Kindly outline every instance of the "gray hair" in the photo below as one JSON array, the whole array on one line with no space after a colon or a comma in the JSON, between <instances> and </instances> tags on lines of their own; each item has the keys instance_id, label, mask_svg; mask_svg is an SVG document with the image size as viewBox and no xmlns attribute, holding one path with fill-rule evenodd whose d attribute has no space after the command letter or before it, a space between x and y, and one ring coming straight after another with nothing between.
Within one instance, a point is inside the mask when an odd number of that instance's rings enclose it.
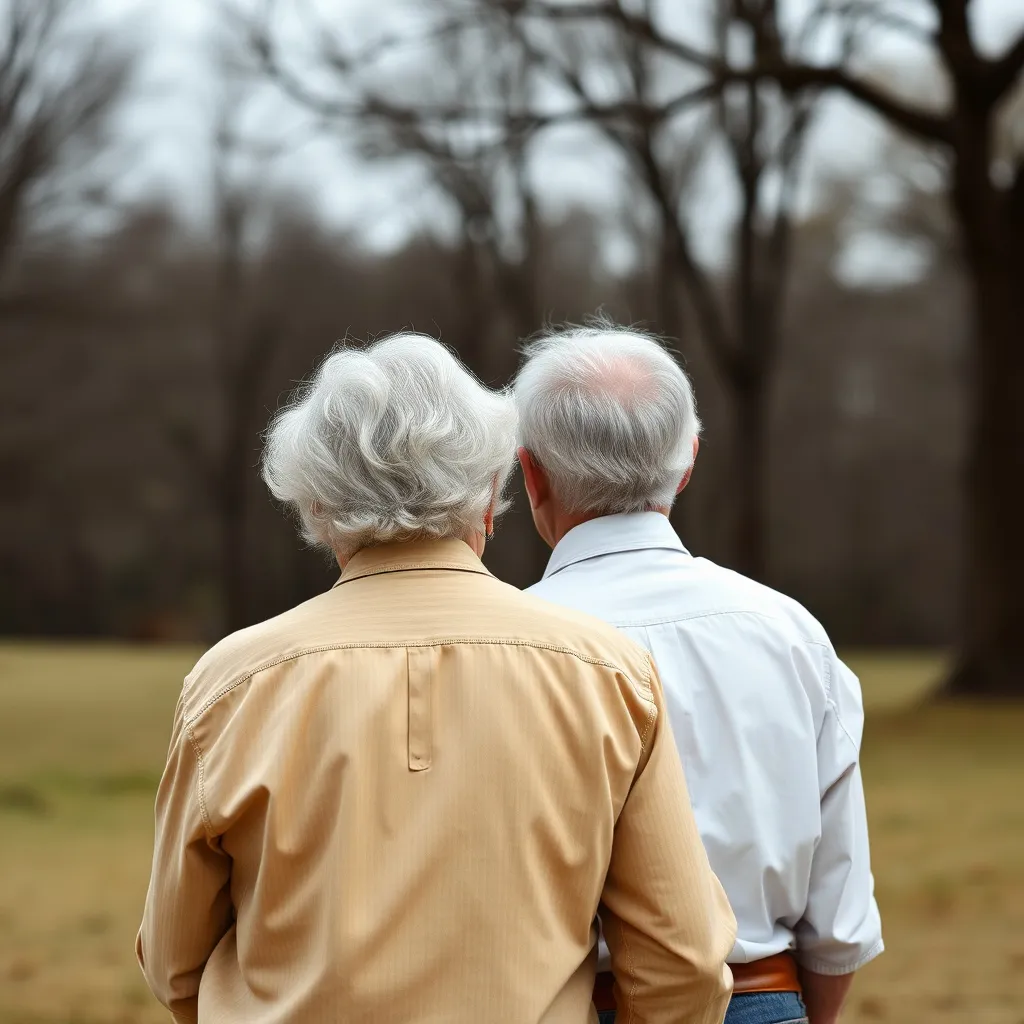
<instances>
[{"instance_id":1,"label":"gray hair","mask_svg":"<svg viewBox=\"0 0 1024 1024\"><path fill-rule=\"evenodd\" d=\"M498 497L497 515L506 507L501 495L514 464L517 416L509 393L491 391L478 382L442 344L426 336L401 332L361 349L343 348L331 354L269 426L263 458L263 477L275 498L296 507L306 540L346 555L368 545L420 538L464 538L482 528L484 515L493 498Z\"/></svg>"},{"instance_id":2,"label":"gray hair","mask_svg":"<svg viewBox=\"0 0 1024 1024\"><path fill-rule=\"evenodd\" d=\"M671 507L680 481L693 462L693 441L699 436L700 426L690 380L657 337L642 331L620 327L599 319L588 326L569 325L546 332L528 345L514 388L520 419L520 442L545 471L555 495L566 512L612 514Z\"/></svg>"}]
</instances>

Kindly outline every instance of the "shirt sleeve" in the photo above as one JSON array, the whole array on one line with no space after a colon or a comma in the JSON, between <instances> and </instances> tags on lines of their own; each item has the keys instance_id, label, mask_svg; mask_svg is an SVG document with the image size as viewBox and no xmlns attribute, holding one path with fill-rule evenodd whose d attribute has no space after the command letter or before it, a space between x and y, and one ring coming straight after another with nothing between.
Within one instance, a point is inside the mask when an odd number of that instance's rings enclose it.
<instances>
[{"instance_id":1,"label":"shirt sleeve","mask_svg":"<svg viewBox=\"0 0 1024 1024\"><path fill-rule=\"evenodd\" d=\"M812 862L808 902L803 918L796 926L797 956L801 965L812 972L836 976L856 971L883 951L880 916L874 896L864 792L859 760L864 718L860 683L855 675L830 649L826 665L827 707L817 746L821 810L821 837Z\"/></svg>"},{"instance_id":2,"label":"shirt sleeve","mask_svg":"<svg viewBox=\"0 0 1024 1024\"><path fill-rule=\"evenodd\" d=\"M202 810L200 759L184 721L182 696L176 709L168 759L157 794L155 841L153 868L142 923L136 943L137 957L154 996L171 1011L176 1021L196 1021L200 980L207 960L233 920L230 896L230 858L221 850L219 841L208 832Z\"/></svg>"},{"instance_id":3,"label":"shirt sleeve","mask_svg":"<svg viewBox=\"0 0 1024 1024\"><path fill-rule=\"evenodd\" d=\"M684 1020L693 1024L719 1024L725 1015L732 989L732 977L725 960L735 944L736 922L724 892L710 866L696 827L679 756L664 707L662 688L652 665L654 705L641 768L618 819L601 908L602 927L610 952L621 1019L639 1024L667 1024Z\"/></svg>"}]
</instances>

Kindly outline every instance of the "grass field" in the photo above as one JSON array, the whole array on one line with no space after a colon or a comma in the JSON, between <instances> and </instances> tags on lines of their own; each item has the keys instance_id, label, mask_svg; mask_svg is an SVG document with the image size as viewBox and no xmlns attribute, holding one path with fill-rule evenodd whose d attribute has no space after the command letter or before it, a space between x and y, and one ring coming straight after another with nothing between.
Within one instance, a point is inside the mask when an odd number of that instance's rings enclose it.
<instances>
[{"instance_id":1,"label":"grass field","mask_svg":"<svg viewBox=\"0 0 1024 1024\"><path fill-rule=\"evenodd\" d=\"M134 963L133 944L149 871L153 791L162 766L176 694L197 652L187 648L36 647L0 645L0 1024L143 1024L170 1019L152 1000ZM924 701L941 668L938 658L865 655L848 659L863 679L869 718L864 755L878 892L889 952L865 970L856 983L846 1021L928 1024L1024 1024L1024 707L963 706Z\"/></svg>"}]
</instances>

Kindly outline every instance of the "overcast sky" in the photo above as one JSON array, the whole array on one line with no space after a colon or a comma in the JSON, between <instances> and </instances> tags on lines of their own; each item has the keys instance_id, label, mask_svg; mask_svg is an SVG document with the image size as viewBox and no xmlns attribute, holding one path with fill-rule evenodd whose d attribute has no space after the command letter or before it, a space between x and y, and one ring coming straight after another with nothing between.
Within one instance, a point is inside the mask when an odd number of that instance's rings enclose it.
<instances>
[{"instance_id":1,"label":"overcast sky","mask_svg":"<svg viewBox=\"0 0 1024 1024\"><path fill-rule=\"evenodd\" d=\"M133 165L122 187L132 197L156 191L169 193L197 218L203 214L206 180L203 161L210 137L210 114L214 85L211 62L217 2L207 0L100 0L105 17L139 37L145 54L137 95L126 117L126 125L135 142ZM306 142L297 117L288 155L266 170L313 196L325 217L340 228L359 232L374 246L391 247L424 223L441 216L441 204L424 197L419 177L408 169L388 173L362 166L335 143ZM545 191L554 206L580 200L608 207L622 202L621 179L613 156L587 148L586 152L568 136L547 138L542 149ZM868 171L878 163L878 149L885 135L873 117L846 100L831 100L816 129L811 164L816 174L835 166ZM344 13L346 32L373 35L387 24L409 25L408 0L301 0ZM1024 22L1024 0L974 0L975 35L986 50L1000 53ZM725 238L722 228L729 215L729 197L712 194L701 208L706 222L699 233L710 240L705 255L715 258L715 240ZM913 67L922 54L894 35L880 37L873 58L896 67ZM918 0L885 0L887 6L913 11L928 8ZM274 131L293 122L278 113L272 115ZM681 12L701 0L674 1L672 10ZM912 274L913 254L907 253L908 274ZM797 9L806 0L789 0Z\"/></svg>"}]
</instances>

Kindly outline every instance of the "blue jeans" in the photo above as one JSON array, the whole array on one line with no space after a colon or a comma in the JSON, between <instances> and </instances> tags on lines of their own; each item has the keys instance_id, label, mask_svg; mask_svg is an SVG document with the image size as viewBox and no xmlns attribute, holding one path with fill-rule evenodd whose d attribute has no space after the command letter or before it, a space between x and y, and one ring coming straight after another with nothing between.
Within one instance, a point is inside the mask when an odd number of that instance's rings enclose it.
<instances>
[{"instance_id":1,"label":"blue jeans","mask_svg":"<svg viewBox=\"0 0 1024 1024\"><path fill-rule=\"evenodd\" d=\"M729 1004L725 1019L725 1024L788 1024L793 1021L802 1024L807 1020L806 1010L798 993L767 993L745 993L734 995ZM615 1011L599 1012L599 1024L615 1024Z\"/></svg>"}]
</instances>

